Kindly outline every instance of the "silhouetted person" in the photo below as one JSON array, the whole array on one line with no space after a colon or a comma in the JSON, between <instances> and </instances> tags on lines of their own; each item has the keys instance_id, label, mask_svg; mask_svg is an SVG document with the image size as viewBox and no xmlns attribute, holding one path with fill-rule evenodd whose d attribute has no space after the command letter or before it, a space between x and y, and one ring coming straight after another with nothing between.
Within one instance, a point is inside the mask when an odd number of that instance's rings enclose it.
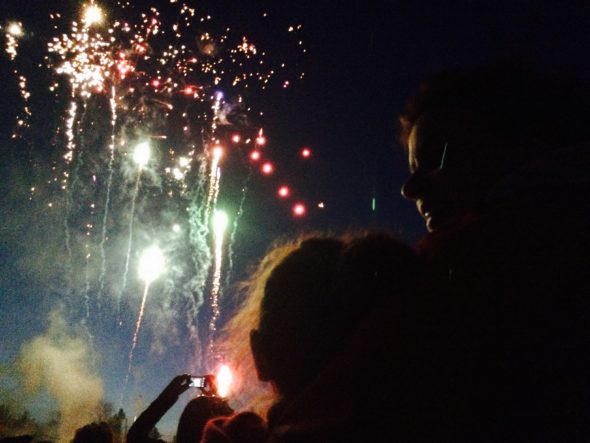
<instances>
[{"instance_id":1,"label":"silhouetted person","mask_svg":"<svg viewBox=\"0 0 590 443\"><path fill-rule=\"evenodd\" d=\"M163 442L162 440L149 437L149 433L163 416L176 402L181 394L190 389L191 375L183 374L175 377L160 394L137 419L130 428L127 434L127 443L150 443ZM217 397L200 396L191 400L184 408L178 423L176 439L176 443L185 443L199 441L206 421L214 417L222 415L228 415L233 412L224 400Z\"/></svg>"},{"instance_id":2,"label":"silhouetted person","mask_svg":"<svg viewBox=\"0 0 590 443\"><path fill-rule=\"evenodd\" d=\"M235 351L232 363L242 363L252 357L258 379L270 383L272 390L267 423L250 411L228 419L218 419L208 423L203 442L259 442L278 439L289 441L294 438L309 441L310 433L291 425L288 412L292 406L298 404L320 373L324 371L335 354L339 353L357 326L362 313L380 306L409 283L415 275L418 264L417 258L410 248L384 232L372 232L333 237L314 236L276 247L268 253L245 286L247 295L243 304L229 323L226 345L228 352ZM256 376L249 374L247 364L237 365L244 385L252 384ZM364 388L366 374L357 374L356 385L346 387L352 390ZM255 407L261 399L255 397L252 402ZM250 349L242 345L249 341ZM348 370L342 366L341 372Z\"/></svg>"},{"instance_id":3,"label":"silhouetted person","mask_svg":"<svg viewBox=\"0 0 590 443\"><path fill-rule=\"evenodd\" d=\"M176 443L191 443L200 441L203 431L208 420L216 417L229 416L234 412L228 405L226 401L218 397L204 395L193 399L187 404L182 413L178 425L176 439Z\"/></svg>"},{"instance_id":4,"label":"silhouetted person","mask_svg":"<svg viewBox=\"0 0 590 443\"><path fill-rule=\"evenodd\" d=\"M549 204L557 192L571 199L571 192L578 192L588 185L588 143L590 139L590 127L587 123L587 116L590 111L590 95L587 85L578 80L540 74L527 67L506 64L470 70L444 73L423 84L420 90L409 102L401 118L401 139L409 154L410 176L402 188L403 196L415 202L430 231L455 226L474 217L481 217L499 205L510 203L524 216L526 208L518 209L517 205L533 198Z\"/></svg>"},{"instance_id":5,"label":"silhouetted person","mask_svg":"<svg viewBox=\"0 0 590 443\"><path fill-rule=\"evenodd\" d=\"M306 395L286 413L290 425L299 429L301 438L284 441L586 441L590 435L590 351L590 329L586 326L590 317L589 249L590 243L590 124L590 95L586 84L544 76L523 68L506 65L442 74L423 86L402 117L402 138L408 149L411 174L402 191L407 198L414 200L430 231L417 247L428 268L409 290L389 298L389 302L367 313L351 341L312 384Z\"/></svg>"},{"instance_id":6,"label":"silhouetted person","mask_svg":"<svg viewBox=\"0 0 590 443\"><path fill-rule=\"evenodd\" d=\"M114 443L114 435L109 425L105 422L98 423L94 423L88 424L76 430L76 432L72 443Z\"/></svg>"},{"instance_id":7,"label":"silhouetted person","mask_svg":"<svg viewBox=\"0 0 590 443\"><path fill-rule=\"evenodd\" d=\"M590 91L586 82L541 74L525 67L500 65L468 71L442 74L425 85L410 102L402 118L402 137L408 150L411 175L403 188L403 195L415 202L431 233L421 241L422 252L439 271L445 282L439 283L448 302L440 308L448 317L440 328L447 341L440 346L446 355L436 367L449 373L432 393L447 399L444 409L449 428L445 430L452 438L545 441L564 441L589 436L590 388L588 382L590 333L585 325L590 314L590 286L586 277L590 269L588 224L590 220L590 125L586 122L590 111Z\"/></svg>"}]
</instances>

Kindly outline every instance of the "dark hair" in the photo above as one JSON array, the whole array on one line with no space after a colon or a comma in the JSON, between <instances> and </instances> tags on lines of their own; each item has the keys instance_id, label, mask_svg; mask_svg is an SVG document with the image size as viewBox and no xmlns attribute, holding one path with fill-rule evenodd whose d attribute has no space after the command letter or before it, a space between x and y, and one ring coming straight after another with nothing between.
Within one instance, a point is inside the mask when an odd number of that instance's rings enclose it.
<instances>
[{"instance_id":1,"label":"dark hair","mask_svg":"<svg viewBox=\"0 0 590 443\"><path fill-rule=\"evenodd\" d=\"M272 354L284 364L278 363L283 381L299 386L307 384L339 349L355 329L361 315L398 293L410 279L417 262L414 252L397 238L384 231L362 231L344 235L338 238L313 238L302 241L298 247L273 269L266 283L261 305L259 329L272 339L276 346Z\"/></svg>"},{"instance_id":2,"label":"dark hair","mask_svg":"<svg viewBox=\"0 0 590 443\"><path fill-rule=\"evenodd\" d=\"M104 422L94 423L88 424L80 428L76 431L75 436L71 443L110 443L114 442L114 435L108 423Z\"/></svg>"},{"instance_id":3,"label":"dark hair","mask_svg":"<svg viewBox=\"0 0 590 443\"><path fill-rule=\"evenodd\" d=\"M212 397L200 396L190 400L182 411L177 427L177 432L175 441L178 443L190 443L200 441L207 421L212 417L231 415L232 411L224 401L217 397Z\"/></svg>"},{"instance_id":4,"label":"dark hair","mask_svg":"<svg viewBox=\"0 0 590 443\"><path fill-rule=\"evenodd\" d=\"M406 147L412 129L422 114L433 109L460 109L470 113L475 124L500 140L520 143L533 149L549 150L581 142L590 139L590 126L587 119L590 114L590 89L586 83L571 76L542 73L528 65L502 63L465 70L447 71L439 74L421 85L417 94L409 100L400 118L400 140Z\"/></svg>"}]
</instances>

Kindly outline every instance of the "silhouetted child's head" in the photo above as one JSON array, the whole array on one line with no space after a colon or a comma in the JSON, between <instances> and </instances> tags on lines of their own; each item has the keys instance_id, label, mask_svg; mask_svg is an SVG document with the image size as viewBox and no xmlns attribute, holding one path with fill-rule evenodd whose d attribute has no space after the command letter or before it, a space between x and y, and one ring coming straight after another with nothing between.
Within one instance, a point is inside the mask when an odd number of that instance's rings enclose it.
<instances>
[{"instance_id":1,"label":"silhouetted child's head","mask_svg":"<svg viewBox=\"0 0 590 443\"><path fill-rule=\"evenodd\" d=\"M190 443L200 441L204 427L207 420L213 417L230 415L233 411L229 407L221 398L200 396L189 401L185 407L180 417L177 428L176 443Z\"/></svg>"},{"instance_id":2,"label":"silhouetted child's head","mask_svg":"<svg viewBox=\"0 0 590 443\"><path fill-rule=\"evenodd\" d=\"M230 342L238 343L239 339L231 335L238 330L250 330L250 344L259 379L272 383L279 395L288 396L298 392L308 384L341 347L355 329L362 314L376 307L400 291L413 275L417 265L417 260L412 250L394 237L384 232L361 232L337 237L311 236L271 249L245 286L247 297L242 307L230 322Z\"/></svg>"},{"instance_id":3,"label":"silhouetted child's head","mask_svg":"<svg viewBox=\"0 0 590 443\"><path fill-rule=\"evenodd\" d=\"M336 284L339 262L344 246L343 242L336 239L312 238L303 241L272 270L264 287L264 294L260 304L260 317L257 327L251 331L251 345L260 380L273 382L281 394L296 392L316 374L317 368L326 357L337 339L334 314L337 302Z\"/></svg>"},{"instance_id":4,"label":"silhouetted child's head","mask_svg":"<svg viewBox=\"0 0 590 443\"><path fill-rule=\"evenodd\" d=\"M114 443L114 435L109 425L105 422L101 422L99 423L92 423L84 426L76 431L75 436L72 443Z\"/></svg>"}]
</instances>

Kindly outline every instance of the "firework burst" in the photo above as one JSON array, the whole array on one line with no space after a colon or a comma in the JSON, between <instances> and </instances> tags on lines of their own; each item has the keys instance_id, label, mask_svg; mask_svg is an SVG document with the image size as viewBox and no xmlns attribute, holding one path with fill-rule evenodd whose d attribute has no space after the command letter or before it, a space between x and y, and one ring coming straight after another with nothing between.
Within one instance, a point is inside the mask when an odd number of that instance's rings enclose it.
<instances>
[{"instance_id":1,"label":"firework burst","mask_svg":"<svg viewBox=\"0 0 590 443\"><path fill-rule=\"evenodd\" d=\"M52 76L48 95L64 105L54 137L58 152L49 185L58 185L47 207L61 219L66 253L63 281L73 301L80 293L84 302L80 313L87 319L98 320L113 307L118 314L102 321L116 320L116 327L129 332L131 342L126 380L131 376L133 353L141 343L142 325L163 311L172 309L187 320L176 329L189 335L197 367L208 371L218 360L213 347L220 315L223 275L229 275L236 231L243 209L247 186L243 185L240 200L226 217L222 233L222 216L217 207L224 188L224 164L227 157L240 157L246 184L254 171L276 175L271 143L262 127L262 113L249 100L275 87L278 92L304 76L296 67L306 52L299 36L302 26L294 23L284 27L284 36L274 36L273 43L283 38L285 47L276 57L262 43L182 1L172 0L144 10L126 2L105 5L92 1L80 8L75 19L67 21L65 13L53 12L49 18L55 34L46 43L44 66ZM155 271L144 272L146 261L137 254L149 243L160 243L168 271L156 281ZM4 25L7 57L16 64L19 57L19 40L25 34L22 23ZM31 116L26 77L17 71L17 79L25 105L23 115ZM231 235L224 239L228 218L232 224ZM132 278L140 262L141 281ZM197 325L204 314L209 320L204 328ZM229 255L227 270L222 268L224 253ZM268 12L256 15L261 20L269 20ZM79 263L83 264L85 272L78 272Z\"/></svg>"}]
</instances>

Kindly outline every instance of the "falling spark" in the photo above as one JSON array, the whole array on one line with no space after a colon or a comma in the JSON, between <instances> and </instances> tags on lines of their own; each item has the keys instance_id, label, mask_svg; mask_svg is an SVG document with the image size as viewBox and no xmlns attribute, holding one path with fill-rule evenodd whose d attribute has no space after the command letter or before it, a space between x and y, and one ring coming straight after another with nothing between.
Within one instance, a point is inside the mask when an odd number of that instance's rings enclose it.
<instances>
[{"instance_id":1,"label":"falling spark","mask_svg":"<svg viewBox=\"0 0 590 443\"><path fill-rule=\"evenodd\" d=\"M66 122L67 153L63 156L67 164L71 163L74 153L76 146L75 141L74 130L74 126L76 118L77 112L77 105L75 101L71 101L70 106L68 113L68 118Z\"/></svg>"},{"instance_id":2,"label":"falling spark","mask_svg":"<svg viewBox=\"0 0 590 443\"><path fill-rule=\"evenodd\" d=\"M18 39L23 36L24 32L21 24L16 22L8 25L6 35L6 45L5 50L11 60L13 60L17 57L18 51Z\"/></svg>"}]
</instances>

